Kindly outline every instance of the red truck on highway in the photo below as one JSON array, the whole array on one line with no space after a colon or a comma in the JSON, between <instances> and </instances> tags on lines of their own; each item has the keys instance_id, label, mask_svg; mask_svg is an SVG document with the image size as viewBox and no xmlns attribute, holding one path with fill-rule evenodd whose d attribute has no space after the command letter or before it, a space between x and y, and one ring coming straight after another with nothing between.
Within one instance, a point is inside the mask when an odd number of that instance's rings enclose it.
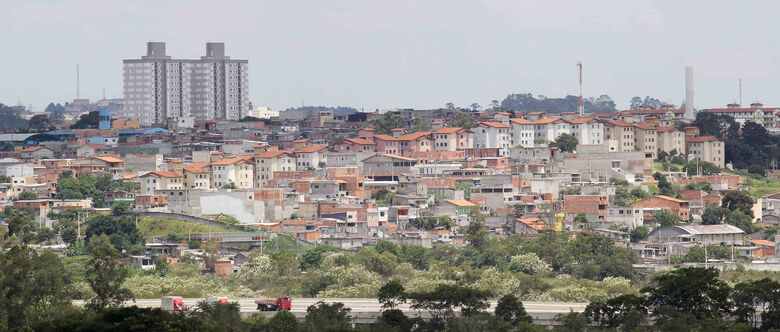
<instances>
[{"instance_id":1,"label":"red truck on highway","mask_svg":"<svg viewBox=\"0 0 780 332\"><path fill-rule=\"evenodd\" d=\"M164 310L173 312L188 311L188 306L184 305L182 297L178 296L166 296L161 299L161 308Z\"/></svg>"},{"instance_id":2,"label":"red truck on highway","mask_svg":"<svg viewBox=\"0 0 780 332\"><path fill-rule=\"evenodd\" d=\"M274 299L259 299L254 302L257 304L257 310L262 311L268 311L291 310L291 298L288 296L279 296Z\"/></svg>"}]
</instances>

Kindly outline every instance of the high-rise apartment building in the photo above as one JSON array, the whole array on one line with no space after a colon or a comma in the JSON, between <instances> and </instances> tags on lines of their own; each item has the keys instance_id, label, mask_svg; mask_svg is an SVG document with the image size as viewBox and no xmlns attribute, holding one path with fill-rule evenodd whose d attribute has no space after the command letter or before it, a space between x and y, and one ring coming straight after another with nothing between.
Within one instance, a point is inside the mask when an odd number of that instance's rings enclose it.
<instances>
[{"instance_id":1,"label":"high-rise apartment building","mask_svg":"<svg viewBox=\"0 0 780 332\"><path fill-rule=\"evenodd\" d=\"M249 111L250 106L248 96L248 60L234 60L224 54L224 43L206 43L206 55L198 59L173 59L166 54L164 42L148 42L147 47L147 55L137 59L124 60L124 87L125 103L122 114L122 118L139 119L143 126L172 122L191 123L192 119L224 119L237 120L245 116Z\"/></svg>"}]
</instances>

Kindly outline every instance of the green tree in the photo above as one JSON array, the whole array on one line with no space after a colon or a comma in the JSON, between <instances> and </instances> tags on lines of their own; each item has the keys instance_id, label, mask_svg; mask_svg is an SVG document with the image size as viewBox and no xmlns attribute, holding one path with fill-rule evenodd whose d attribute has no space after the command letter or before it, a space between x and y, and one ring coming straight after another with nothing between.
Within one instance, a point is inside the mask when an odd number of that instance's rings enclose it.
<instances>
[{"instance_id":1,"label":"green tree","mask_svg":"<svg viewBox=\"0 0 780 332\"><path fill-rule=\"evenodd\" d=\"M197 321L199 326L199 330L206 331L246 331L246 325L241 317L240 306L238 302L224 303L210 303L207 301L201 301L188 317ZM182 317L177 318L182 320Z\"/></svg>"},{"instance_id":2,"label":"green tree","mask_svg":"<svg viewBox=\"0 0 780 332\"><path fill-rule=\"evenodd\" d=\"M105 215L98 215L91 218L87 221L87 226L85 234L88 239L95 235L99 235L104 234L109 236L111 243L119 250L126 250L136 245L141 243L142 239L133 219L129 217L122 217L117 220L111 216Z\"/></svg>"},{"instance_id":3,"label":"green tree","mask_svg":"<svg viewBox=\"0 0 780 332\"><path fill-rule=\"evenodd\" d=\"M753 233L754 229L752 222L752 218L744 213L740 210L735 210L727 215L726 219L726 223L736 226L744 231L748 234Z\"/></svg>"},{"instance_id":4,"label":"green tree","mask_svg":"<svg viewBox=\"0 0 780 332\"><path fill-rule=\"evenodd\" d=\"M668 196L675 197L677 194L676 190L672 187L671 183L668 181L666 176L657 172L653 174L653 178L657 181L657 185L660 191L660 194Z\"/></svg>"},{"instance_id":5,"label":"green tree","mask_svg":"<svg viewBox=\"0 0 780 332\"><path fill-rule=\"evenodd\" d=\"M131 211L132 207L132 203L129 201L120 200L118 201L114 201L114 202L111 207L111 211L114 216L119 216L127 213Z\"/></svg>"},{"instance_id":6,"label":"green tree","mask_svg":"<svg viewBox=\"0 0 780 332\"><path fill-rule=\"evenodd\" d=\"M235 183L231 181L221 187L221 189L237 189L237 187Z\"/></svg>"},{"instance_id":7,"label":"green tree","mask_svg":"<svg viewBox=\"0 0 780 332\"><path fill-rule=\"evenodd\" d=\"M81 191L79 180L75 178L71 177L67 177L59 180L56 185L57 191L57 199L83 199L84 197Z\"/></svg>"},{"instance_id":8,"label":"green tree","mask_svg":"<svg viewBox=\"0 0 780 332\"><path fill-rule=\"evenodd\" d=\"M723 223L725 217L729 214L730 210L726 208L719 206L715 205L711 205L706 207L702 215L702 224L709 225L714 225Z\"/></svg>"},{"instance_id":9,"label":"green tree","mask_svg":"<svg viewBox=\"0 0 780 332\"><path fill-rule=\"evenodd\" d=\"M580 213L575 216L574 221L576 223L580 223L585 224L583 223L588 223L588 219L585 213Z\"/></svg>"},{"instance_id":10,"label":"green tree","mask_svg":"<svg viewBox=\"0 0 780 332\"><path fill-rule=\"evenodd\" d=\"M71 129L82 129L97 128L99 124L99 111L92 111L87 114L82 115L77 122L70 126Z\"/></svg>"},{"instance_id":11,"label":"green tree","mask_svg":"<svg viewBox=\"0 0 780 332\"><path fill-rule=\"evenodd\" d=\"M516 326L521 322L533 323L533 321L530 315L527 314L521 301L515 296L511 294L507 294L500 298L495 309L495 315L505 321L510 323L514 326Z\"/></svg>"},{"instance_id":12,"label":"green tree","mask_svg":"<svg viewBox=\"0 0 780 332\"><path fill-rule=\"evenodd\" d=\"M423 132L430 131L430 122L427 120L420 118L415 118L414 123L411 131L414 132Z\"/></svg>"},{"instance_id":13,"label":"green tree","mask_svg":"<svg viewBox=\"0 0 780 332\"><path fill-rule=\"evenodd\" d=\"M610 299L605 302L592 302L586 306L584 314L587 318L589 323L596 323L599 327L616 328L621 328L621 331L633 331L638 327L648 314L648 308L644 297L631 294L626 294Z\"/></svg>"},{"instance_id":14,"label":"green tree","mask_svg":"<svg viewBox=\"0 0 780 332\"><path fill-rule=\"evenodd\" d=\"M401 117L390 112L387 112L381 116L368 121L369 125L374 128L376 134L384 134L388 135L391 134L391 130L397 128L404 128L404 123Z\"/></svg>"},{"instance_id":15,"label":"green tree","mask_svg":"<svg viewBox=\"0 0 780 332\"><path fill-rule=\"evenodd\" d=\"M430 263L431 258L431 254L430 250L420 245L402 245L399 251L398 257L400 261L410 263L415 269L422 270L426 270ZM384 255L388 253L383 253Z\"/></svg>"},{"instance_id":16,"label":"green tree","mask_svg":"<svg viewBox=\"0 0 780 332\"><path fill-rule=\"evenodd\" d=\"M284 310L276 313L268 322L264 327L270 332L300 332L300 324L294 314L286 310Z\"/></svg>"},{"instance_id":17,"label":"green tree","mask_svg":"<svg viewBox=\"0 0 780 332\"><path fill-rule=\"evenodd\" d=\"M51 127L51 122L46 114L37 114L39 115L34 115L29 121L29 126L31 130L36 131L45 131L50 125Z\"/></svg>"},{"instance_id":18,"label":"green tree","mask_svg":"<svg viewBox=\"0 0 780 332\"><path fill-rule=\"evenodd\" d=\"M644 199L650 196L649 195L647 192L640 188L635 188L630 191L630 194L633 198L638 199Z\"/></svg>"},{"instance_id":19,"label":"green tree","mask_svg":"<svg viewBox=\"0 0 780 332\"><path fill-rule=\"evenodd\" d=\"M662 226L671 226L679 224L681 221L678 215L672 211L667 209L662 209L653 213L653 222Z\"/></svg>"},{"instance_id":20,"label":"green tree","mask_svg":"<svg viewBox=\"0 0 780 332\"><path fill-rule=\"evenodd\" d=\"M29 200L35 200L39 199L38 195L32 192L26 191L22 191L17 197L17 199L22 201Z\"/></svg>"},{"instance_id":21,"label":"green tree","mask_svg":"<svg viewBox=\"0 0 780 332\"><path fill-rule=\"evenodd\" d=\"M453 116L452 125L453 127L470 128L474 126L477 122L475 118L466 112L461 111L457 111Z\"/></svg>"},{"instance_id":22,"label":"green tree","mask_svg":"<svg viewBox=\"0 0 780 332\"><path fill-rule=\"evenodd\" d=\"M735 285L732 293L732 297L734 304L734 309L733 313L737 321L750 323L754 327L758 327L759 318L764 314L772 315L772 311L777 312L780 308L780 283L774 280L767 278L759 280L745 282ZM767 322L767 320L761 319L762 321Z\"/></svg>"},{"instance_id":23,"label":"green tree","mask_svg":"<svg viewBox=\"0 0 780 332\"><path fill-rule=\"evenodd\" d=\"M472 246L478 250L482 250L486 241L487 235L484 224L485 220L485 216L477 209L473 209L469 216L470 220L469 224L466 230L466 239Z\"/></svg>"},{"instance_id":24,"label":"green tree","mask_svg":"<svg viewBox=\"0 0 780 332\"><path fill-rule=\"evenodd\" d=\"M407 297L410 301L410 307L415 310L424 310L430 313L434 320L441 321L447 321L451 319L456 309L460 309L462 315L466 317L482 312L490 306L487 300L491 293L487 291L478 289L455 285L444 285L438 285L434 290L407 293Z\"/></svg>"},{"instance_id":25,"label":"green tree","mask_svg":"<svg viewBox=\"0 0 780 332\"><path fill-rule=\"evenodd\" d=\"M730 289L726 283L718 278L718 271L712 268L685 267L654 276L651 286L643 288L642 292L647 294L649 303L661 307L667 307L676 312L684 312L689 313L697 319L702 319L711 317L716 318L721 317L729 312L730 305L728 300ZM669 315L669 311L661 310L655 310L653 314L656 318L664 318Z\"/></svg>"},{"instance_id":26,"label":"green tree","mask_svg":"<svg viewBox=\"0 0 780 332\"><path fill-rule=\"evenodd\" d=\"M162 277L166 277L170 272L170 266L168 262L167 256L163 255L159 257L158 258L155 267L155 272L158 276Z\"/></svg>"},{"instance_id":27,"label":"green tree","mask_svg":"<svg viewBox=\"0 0 780 332\"><path fill-rule=\"evenodd\" d=\"M308 307L304 325L309 331L343 331L349 329L351 320L350 313L351 309L345 307L343 303L339 302L333 303L326 303L322 301L318 301L317 303Z\"/></svg>"},{"instance_id":28,"label":"green tree","mask_svg":"<svg viewBox=\"0 0 780 332\"><path fill-rule=\"evenodd\" d=\"M649 235L649 227L643 225L641 226L636 227L630 231L630 238L631 242L638 242L647 239Z\"/></svg>"},{"instance_id":29,"label":"green tree","mask_svg":"<svg viewBox=\"0 0 780 332\"><path fill-rule=\"evenodd\" d=\"M124 302L133 298L132 292L128 289L122 287L123 283L128 276L128 271L121 263L122 256L112 244L107 235L102 235L90 237L90 259L87 265L86 278L95 296L87 301L86 307L94 311L98 311L110 307L116 307L120 305Z\"/></svg>"},{"instance_id":30,"label":"green tree","mask_svg":"<svg viewBox=\"0 0 780 332\"><path fill-rule=\"evenodd\" d=\"M392 310L402 303L405 303L405 289L398 279L392 279L380 288L377 296L378 302L382 304L382 308L386 310Z\"/></svg>"},{"instance_id":31,"label":"green tree","mask_svg":"<svg viewBox=\"0 0 780 332\"><path fill-rule=\"evenodd\" d=\"M735 190L731 190L724 193L722 201L722 207L727 208L732 211L740 211L751 218L753 217L752 206L753 208L753 198L746 193L739 191Z\"/></svg>"},{"instance_id":32,"label":"green tree","mask_svg":"<svg viewBox=\"0 0 780 332\"><path fill-rule=\"evenodd\" d=\"M323 259L322 252L315 249L309 249L300 257L299 262L299 266L301 270L305 271L311 268L318 268L322 262Z\"/></svg>"},{"instance_id":33,"label":"green tree","mask_svg":"<svg viewBox=\"0 0 780 332\"><path fill-rule=\"evenodd\" d=\"M552 147L556 147L562 152L573 152L576 148L578 144L578 139L574 136L569 134L563 133L556 138L555 141L549 144Z\"/></svg>"}]
</instances>

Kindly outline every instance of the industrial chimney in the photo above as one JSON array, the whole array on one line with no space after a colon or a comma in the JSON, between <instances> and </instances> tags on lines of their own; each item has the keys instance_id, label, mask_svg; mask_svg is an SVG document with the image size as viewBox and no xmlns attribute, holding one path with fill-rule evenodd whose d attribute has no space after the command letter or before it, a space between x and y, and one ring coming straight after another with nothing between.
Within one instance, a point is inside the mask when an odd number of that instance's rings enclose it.
<instances>
[{"instance_id":1,"label":"industrial chimney","mask_svg":"<svg viewBox=\"0 0 780 332\"><path fill-rule=\"evenodd\" d=\"M694 106L694 101L693 78L693 67L688 65L685 69L685 82L686 86L685 105L685 112L684 116L685 120L691 121L695 121Z\"/></svg>"}]
</instances>

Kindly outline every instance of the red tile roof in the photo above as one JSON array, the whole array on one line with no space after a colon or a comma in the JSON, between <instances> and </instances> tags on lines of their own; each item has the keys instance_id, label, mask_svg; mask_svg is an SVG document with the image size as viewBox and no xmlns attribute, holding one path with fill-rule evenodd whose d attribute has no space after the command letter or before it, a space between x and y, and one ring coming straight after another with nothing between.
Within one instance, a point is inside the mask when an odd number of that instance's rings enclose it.
<instances>
[{"instance_id":1,"label":"red tile roof","mask_svg":"<svg viewBox=\"0 0 780 332\"><path fill-rule=\"evenodd\" d=\"M446 134L455 133L463 131L467 130L466 129L459 127L447 127L440 129L433 132L433 134Z\"/></svg>"},{"instance_id":2,"label":"red tile roof","mask_svg":"<svg viewBox=\"0 0 780 332\"><path fill-rule=\"evenodd\" d=\"M311 146L305 147L294 151L294 153L311 153L321 151L327 148L327 146L323 145L313 145Z\"/></svg>"},{"instance_id":3,"label":"red tile roof","mask_svg":"<svg viewBox=\"0 0 780 332\"><path fill-rule=\"evenodd\" d=\"M342 143L356 144L363 145L375 145L375 142L368 140L360 138L347 138L343 140Z\"/></svg>"},{"instance_id":4,"label":"red tile roof","mask_svg":"<svg viewBox=\"0 0 780 332\"><path fill-rule=\"evenodd\" d=\"M714 136L696 136L698 137L694 137L688 140L688 143L698 143L714 141L718 141L718 139Z\"/></svg>"},{"instance_id":5,"label":"red tile roof","mask_svg":"<svg viewBox=\"0 0 780 332\"><path fill-rule=\"evenodd\" d=\"M489 127L500 128L512 128L509 125L497 122L481 122L476 125L477 126Z\"/></svg>"},{"instance_id":6,"label":"red tile roof","mask_svg":"<svg viewBox=\"0 0 780 332\"><path fill-rule=\"evenodd\" d=\"M270 151L259 154L254 156L254 158L266 159L269 158L275 158L279 157L283 155L291 155L292 153L291 151L281 150L277 151Z\"/></svg>"},{"instance_id":7,"label":"red tile roof","mask_svg":"<svg viewBox=\"0 0 780 332\"><path fill-rule=\"evenodd\" d=\"M138 177L143 177L150 176L160 178L160 177L171 178L177 178L182 177L182 175L174 172L172 171L152 171Z\"/></svg>"},{"instance_id":8,"label":"red tile roof","mask_svg":"<svg viewBox=\"0 0 780 332\"><path fill-rule=\"evenodd\" d=\"M237 156L239 157L228 158L222 159L218 161L212 163L212 165L228 165L246 163L250 163L252 158L252 156Z\"/></svg>"}]
</instances>

